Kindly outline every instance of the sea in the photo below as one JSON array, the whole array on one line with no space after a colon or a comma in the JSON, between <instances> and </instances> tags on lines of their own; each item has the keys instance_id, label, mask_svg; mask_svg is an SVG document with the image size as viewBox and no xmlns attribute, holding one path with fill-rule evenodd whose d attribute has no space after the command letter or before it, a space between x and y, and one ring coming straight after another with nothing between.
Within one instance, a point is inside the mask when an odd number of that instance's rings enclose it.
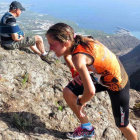
<instances>
[{"instance_id":1,"label":"sea","mask_svg":"<svg viewBox=\"0 0 140 140\"><path fill-rule=\"evenodd\" d=\"M116 29L118 26L126 29L130 31L133 36L135 36L140 39L140 0L64 0L20 0L19 2L26 7L26 9L42 14L48 14L52 16L60 19L64 19L74 21L79 27L88 29L101 30L107 33L109 33L113 34ZM11 1L9 0L0 1L0 2L4 2L11 3Z\"/></svg>"}]
</instances>

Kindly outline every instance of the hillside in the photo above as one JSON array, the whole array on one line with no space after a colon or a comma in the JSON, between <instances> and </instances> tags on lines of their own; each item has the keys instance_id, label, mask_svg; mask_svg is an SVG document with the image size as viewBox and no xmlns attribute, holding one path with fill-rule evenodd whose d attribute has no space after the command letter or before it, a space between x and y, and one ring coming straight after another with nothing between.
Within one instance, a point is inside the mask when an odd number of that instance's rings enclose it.
<instances>
[{"instance_id":1,"label":"hillside","mask_svg":"<svg viewBox=\"0 0 140 140\"><path fill-rule=\"evenodd\" d=\"M121 56L129 52L134 48L140 44L140 40L133 36L127 35L123 34L125 35L116 35L118 34L115 35L103 37L94 38L100 41L101 42L116 54L116 55Z\"/></svg>"},{"instance_id":2,"label":"hillside","mask_svg":"<svg viewBox=\"0 0 140 140\"><path fill-rule=\"evenodd\" d=\"M77 120L73 113L67 105L63 99L62 90L67 84L71 78L68 68L63 64L57 60L56 60L50 65L41 60L40 57L33 53L28 49L22 50L13 50L7 51L0 47L0 140L14 140L12 139L20 140L60 140L67 139L65 133L71 131L80 124ZM120 140L125 139L117 128L115 127L115 123L112 115L112 111L109 97L106 92L100 92L95 95L91 101L89 101L86 107L86 111L89 115L89 119L96 129L96 137L90 139L95 140L113 140L115 139ZM130 121L133 125L137 131L139 137L140 139L140 112L135 112L134 104L138 101L140 101L140 93L134 90L130 90L131 95L130 108Z\"/></svg>"},{"instance_id":3,"label":"hillside","mask_svg":"<svg viewBox=\"0 0 140 140\"><path fill-rule=\"evenodd\" d=\"M131 88L136 90L139 91L140 91L140 69L137 70L137 71L133 73L130 77L130 82Z\"/></svg>"},{"instance_id":4,"label":"hillside","mask_svg":"<svg viewBox=\"0 0 140 140\"><path fill-rule=\"evenodd\" d=\"M140 45L137 46L130 52L120 57L120 59L126 70L129 76L133 74L135 72L140 68Z\"/></svg>"}]
</instances>

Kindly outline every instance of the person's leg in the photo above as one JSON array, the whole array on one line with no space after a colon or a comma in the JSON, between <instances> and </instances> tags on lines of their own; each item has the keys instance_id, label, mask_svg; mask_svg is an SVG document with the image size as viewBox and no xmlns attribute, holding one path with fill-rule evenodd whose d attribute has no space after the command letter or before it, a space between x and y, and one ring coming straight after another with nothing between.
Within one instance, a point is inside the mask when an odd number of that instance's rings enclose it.
<instances>
[{"instance_id":1,"label":"person's leg","mask_svg":"<svg viewBox=\"0 0 140 140\"><path fill-rule=\"evenodd\" d=\"M108 90L108 91L111 101L113 113L115 120L116 125L121 131L127 139L128 140L137 140L137 135L135 130L129 122L129 94L129 86L130 88L129 81L126 86L120 91L117 92Z\"/></svg>"},{"instance_id":2,"label":"person's leg","mask_svg":"<svg viewBox=\"0 0 140 140\"><path fill-rule=\"evenodd\" d=\"M30 47L32 51L38 54L41 58L43 60L50 64L53 62L49 57L48 59L48 55L44 48L43 40L41 36L35 35L37 36L29 37L24 37L24 39L20 41L16 42L12 44L12 48L17 49L21 48Z\"/></svg>"},{"instance_id":3,"label":"person's leg","mask_svg":"<svg viewBox=\"0 0 140 140\"><path fill-rule=\"evenodd\" d=\"M124 135L127 140L138 140L136 131L135 130L131 124L130 123L125 127L119 127L119 128Z\"/></svg>"},{"instance_id":4,"label":"person's leg","mask_svg":"<svg viewBox=\"0 0 140 140\"><path fill-rule=\"evenodd\" d=\"M81 106L77 105L77 98L78 96L83 94L84 89L83 85L78 85L76 82L74 86L71 81L64 89L63 92L63 96L68 105L76 115L77 117L80 121L81 122L81 126L74 130L76 131L72 132L71 132L67 134L67 137L71 139L78 139L86 137L93 137L95 135L94 128L89 121L87 116L84 111L84 108L82 111L83 114L85 114L85 117L80 117L79 107ZM98 91L102 91L106 90L106 87L104 87L101 85L96 83L95 78L93 78L93 74L89 74L91 75L91 78L95 86L97 92Z\"/></svg>"},{"instance_id":5,"label":"person's leg","mask_svg":"<svg viewBox=\"0 0 140 140\"><path fill-rule=\"evenodd\" d=\"M43 41L42 37L38 35L35 35L35 40L36 46L32 46L31 50L32 48L34 52L35 50L37 53L39 50L40 54L38 55L42 54L46 53L45 52ZM37 50L38 48L38 51Z\"/></svg>"},{"instance_id":6,"label":"person's leg","mask_svg":"<svg viewBox=\"0 0 140 140\"><path fill-rule=\"evenodd\" d=\"M64 89L63 92L63 96L68 105L76 115L79 120L80 120L81 124L81 126L76 128L74 131L75 132L69 132L67 135L68 138L73 139L78 139L86 137L93 137L95 135L94 128L88 120L87 116L84 111L84 108L82 111L85 115L85 117L80 117L79 107L81 106L77 105L77 98L78 96L83 94L83 89L84 91L83 85L78 85L77 82L74 86L71 81Z\"/></svg>"},{"instance_id":7,"label":"person's leg","mask_svg":"<svg viewBox=\"0 0 140 140\"><path fill-rule=\"evenodd\" d=\"M34 52L40 56L41 56L41 52L37 49L36 45L32 46L29 48Z\"/></svg>"},{"instance_id":8,"label":"person's leg","mask_svg":"<svg viewBox=\"0 0 140 140\"><path fill-rule=\"evenodd\" d=\"M83 109L83 113L85 114L85 117L80 117L80 116L77 103L77 96L74 94L73 93L68 87L65 87L63 91L63 96L68 105L76 115L77 116L81 123L81 124L86 123L88 123L89 122L87 116L84 111Z\"/></svg>"},{"instance_id":9,"label":"person's leg","mask_svg":"<svg viewBox=\"0 0 140 140\"><path fill-rule=\"evenodd\" d=\"M42 54L45 55L47 54L44 48L43 40L41 36L35 35L37 36L29 37L24 37L24 39L23 40L12 43L12 45L11 46L15 49L23 48L28 47L30 47L32 51L36 53L37 53L40 57Z\"/></svg>"},{"instance_id":10,"label":"person's leg","mask_svg":"<svg viewBox=\"0 0 140 140\"><path fill-rule=\"evenodd\" d=\"M78 111L78 107L79 107L77 104L77 98L78 96L83 94L84 87L82 86L84 85L78 85L77 82L74 86L71 81L64 89L63 92L63 96L65 100L69 106L73 111L76 115L82 124L84 123L88 123L89 122L87 116L84 111L83 109L83 113L85 114L85 117L80 117L80 115ZM107 88L102 86L102 85L96 83L95 79L92 73L90 75L93 82L95 86L96 92L99 92L107 90Z\"/></svg>"},{"instance_id":11,"label":"person's leg","mask_svg":"<svg viewBox=\"0 0 140 140\"><path fill-rule=\"evenodd\" d=\"M35 38L35 40L36 46L35 46L30 47L32 50L40 55L41 59L45 61L49 64L50 64L54 61L49 57L49 55L45 50L43 40L41 36L36 35Z\"/></svg>"}]
</instances>

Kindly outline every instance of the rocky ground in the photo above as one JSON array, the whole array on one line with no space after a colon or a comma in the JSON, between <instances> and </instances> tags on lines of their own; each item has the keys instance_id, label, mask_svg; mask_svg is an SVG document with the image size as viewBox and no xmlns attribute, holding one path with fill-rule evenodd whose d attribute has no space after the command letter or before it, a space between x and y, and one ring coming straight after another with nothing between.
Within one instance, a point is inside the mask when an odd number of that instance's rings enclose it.
<instances>
[{"instance_id":1,"label":"rocky ground","mask_svg":"<svg viewBox=\"0 0 140 140\"><path fill-rule=\"evenodd\" d=\"M68 68L58 60L55 60L50 66L47 62L42 61L38 55L34 54L28 49L22 50L10 50L10 51L0 48L0 140L60 140L67 139L65 133L73 130L80 124L73 113L67 105L63 99L62 90L67 84L71 78ZM86 110L88 114L90 122L95 126L96 130L96 136L89 139L96 140L126 140L121 133L115 125L111 109L110 99L106 92L100 92L95 95L92 100L87 103ZM138 134L139 139L140 137L140 112L139 107L137 110L135 103L140 102L140 93L134 90L130 89L131 100L130 103L130 121L135 128Z\"/></svg>"}]
</instances>

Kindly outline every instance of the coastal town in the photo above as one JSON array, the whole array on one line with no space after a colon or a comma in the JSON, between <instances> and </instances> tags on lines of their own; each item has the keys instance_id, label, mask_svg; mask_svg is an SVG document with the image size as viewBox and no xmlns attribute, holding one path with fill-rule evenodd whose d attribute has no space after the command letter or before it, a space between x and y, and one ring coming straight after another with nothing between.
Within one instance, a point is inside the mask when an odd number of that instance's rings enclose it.
<instances>
[{"instance_id":1,"label":"coastal town","mask_svg":"<svg viewBox=\"0 0 140 140\"><path fill-rule=\"evenodd\" d=\"M26 13L25 11L19 18L17 22L20 27L25 33L36 34L44 34L45 31L48 30L49 27L54 24L54 22L46 19L44 18L43 20L43 15L39 15L36 13L30 12ZM29 14L30 13L30 16ZM28 13L28 16L27 15Z\"/></svg>"},{"instance_id":2,"label":"coastal town","mask_svg":"<svg viewBox=\"0 0 140 140\"><path fill-rule=\"evenodd\" d=\"M131 35L132 36L131 32L128 30L124 28L117 26L115 30L114 29L115 34L120 34Z\"/></svg>"}]
</instances>

